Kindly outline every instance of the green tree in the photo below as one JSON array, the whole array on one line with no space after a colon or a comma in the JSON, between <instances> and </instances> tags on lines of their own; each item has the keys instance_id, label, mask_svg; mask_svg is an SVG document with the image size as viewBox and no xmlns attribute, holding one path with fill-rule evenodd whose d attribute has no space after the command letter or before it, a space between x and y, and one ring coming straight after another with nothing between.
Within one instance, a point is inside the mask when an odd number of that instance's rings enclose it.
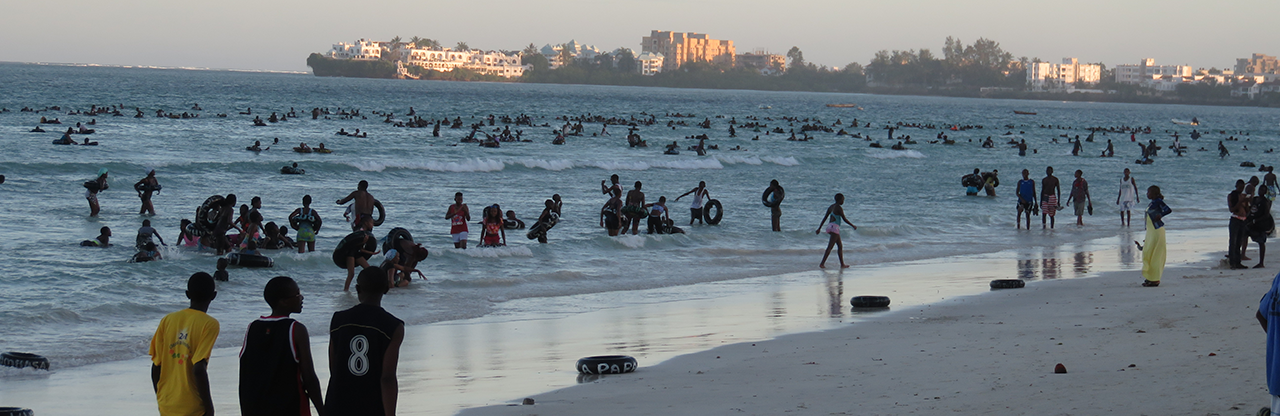
<instances>
[{"instance_id":1,"label":"green tree","mask_svg":"<svg viewBox=\"0 0 1280 416\"><path fill-rule=\"evenodd\" d=\"M616 68L619 72L630 73L639 71L639 66L638 62L635 58L634 53L629 49L623 49L617 53L615 59Z\"/></svg>"},{"instance_id":2,"label":"green tree","mask_svg":"<svg viewBox=\"0 0 1280 416\"><path fill-rule=\"evenodd\" d=\"M575 51L570 48L567 43L561 45L561 49L559 52L559 57L562 67L574 66L574 53Z\"/></svg>"},{"instance_id":3,"label":"green tree","mask_svg":"<svg viewBox=\"0 0 1280 416\"><path fill-rule=\"evenodd\" d=\"M470 51L471 49L468 44L464 41L459 41L455 46L454 50L461 51Z\"/></svg>"},{"instance_id":4,"label":"green tree","mask_svg":"<svg viewBox=\"0 0 1280 416\"><path fill-rule=\"evenodd\" d=\"M540 50L537 46L531 43L521 51L522 56L527 56L540 54Z\"/></svg>"},{"instance_id":5,"label":"green tree","mask_svg":"<svg viewBox=\"0 0 1280 416\"><path fill-rule=\"evenodd\" d=\"M789 60L790 64L790 69L806 69L807 67L801 50L796 46L792 46L786 55Z\"/></svg>"}]
</instances>

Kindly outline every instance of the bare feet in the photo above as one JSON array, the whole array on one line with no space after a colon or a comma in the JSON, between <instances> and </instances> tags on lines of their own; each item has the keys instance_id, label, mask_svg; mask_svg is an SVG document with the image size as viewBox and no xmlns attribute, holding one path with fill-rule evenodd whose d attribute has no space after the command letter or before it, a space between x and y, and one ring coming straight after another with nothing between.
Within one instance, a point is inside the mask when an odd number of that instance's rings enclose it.
<instances>
[{"instance_id":1,"label":"bare feet","mask_svg":"<svg viewBox=\"0 0 1280 416\"><path fill-rule=\"evenodd\" d=\"M825 268L825 263L820 263L819 267L821 268Z\"/></svg>"},{"instance_id":2,"label":"bare feet","mask_svg":"<svg viewBox=\"0 0 1280 416\"><path fill-rule=\"evenodd\" d=\"M851 266L846 264L842 264L841 267L844 268L850 268Z\"/></svg>"}]
</instances>

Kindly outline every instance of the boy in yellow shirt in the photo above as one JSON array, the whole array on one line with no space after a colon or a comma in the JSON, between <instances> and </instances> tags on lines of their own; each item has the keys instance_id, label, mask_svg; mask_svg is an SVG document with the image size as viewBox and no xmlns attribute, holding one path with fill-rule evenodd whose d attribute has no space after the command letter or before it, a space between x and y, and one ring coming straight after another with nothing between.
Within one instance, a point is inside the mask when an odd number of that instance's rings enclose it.
<instances>
[{"instance_id":1,"label":"boy in yellow shirt","mask_svg":"<svg viewBox=\"0 0 1280 416\"><path fill-rule=\"evenodd\" d=\"M164 416L214 416L207 370L211 351L220 331L219 322L206 313L211 302L217 295L214 279L208 273L198 272L189 278L186 294L190 301L190 307L167 315L161 321L151 342L149 353L152 358L151 376L158 403L160 414Z\"/></svg>"}]
</instances>

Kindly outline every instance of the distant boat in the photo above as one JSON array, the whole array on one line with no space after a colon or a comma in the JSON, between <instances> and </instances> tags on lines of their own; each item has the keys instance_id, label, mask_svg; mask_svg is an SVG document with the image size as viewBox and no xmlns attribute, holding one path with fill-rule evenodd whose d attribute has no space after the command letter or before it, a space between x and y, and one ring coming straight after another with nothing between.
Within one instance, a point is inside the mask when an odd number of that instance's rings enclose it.
<instances>
[{"instance_id":1,"label":"distant boat","mask_svg":"<svg viewBox=\"0 0 1280 416\"><path fill-rule=\"evenodd\" d=\"M1015 111L1013 111L1015 115L1037 115L1037 113L1036 112L1032 112L1013 110Z\"/></svg>"},{"instance_id":2,"label":"distant boat","mask_svg":"<svg viewBox=\"0 0 1280 416\"><path fill-rule=\"evenodd\" d=\"M826 104L826 107L835 108L859 108L857 104L848 103L846 104Z\"/></svg>"},{"instance_id":3,"label":"distant boat","mask_svg":"<svg viewBox=\"0 0 1280 416\"><path fill-rule=\"evenodd\" d=\"M767 110L772 108L772 106L768 105L761 105L760 104L759 109L762 109Z\"/></svg>"},{"instance_id":4,"label":"distant boat","mask_svg":"<svg viewBox=\"0 0 1280 416\"><path fill-rule=\"evenodd\" d=\"M1200 124L1198 118L1194 118L1190 121L1175 119L1170 120L1175 124L1184 125L1198 126Z\"/></svg>"}]
</instances>

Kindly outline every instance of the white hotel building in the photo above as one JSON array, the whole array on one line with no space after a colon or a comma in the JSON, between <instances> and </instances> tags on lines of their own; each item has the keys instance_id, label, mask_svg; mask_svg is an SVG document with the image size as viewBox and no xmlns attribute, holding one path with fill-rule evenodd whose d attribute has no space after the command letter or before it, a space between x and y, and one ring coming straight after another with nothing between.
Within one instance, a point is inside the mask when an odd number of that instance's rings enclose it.
<instances>
[{"instance_id":1,"label":"white hotel building","mask_svg":"<svg viewBox=\"0 0 1280 416\"><path fill-rule=\"evenodd\" d=\"M493 51L486 52L478 50L456 51L449 48L433 49L419 49L410 44L402 43L392 46L386 43L361 39L354 43L335 43L327 56L334 59L373 60L381 59L384 54L399 57L398 64L416 66L442 72L450 72L461 67L482 74L494 75L511 78L522 76L527 67L521 64L520 55L508 55Z\"/></svg>"},{"instance_id":2,"label":"white hotel building","mask_svg":"<svg viewBox=\"0 0 1280 416\"><path fill-rule=\"evenodd\" d=\"M1101 81L1101 66L1096 64L1080 64L1076 58L1064 58L1062 64L1054 64L1042 62L1030 63L1026 70L1027 84L1035 90L1050 89L1072 89L1077 82L1089 84L1095 84Z\"/></svg>"}]
</instances>

